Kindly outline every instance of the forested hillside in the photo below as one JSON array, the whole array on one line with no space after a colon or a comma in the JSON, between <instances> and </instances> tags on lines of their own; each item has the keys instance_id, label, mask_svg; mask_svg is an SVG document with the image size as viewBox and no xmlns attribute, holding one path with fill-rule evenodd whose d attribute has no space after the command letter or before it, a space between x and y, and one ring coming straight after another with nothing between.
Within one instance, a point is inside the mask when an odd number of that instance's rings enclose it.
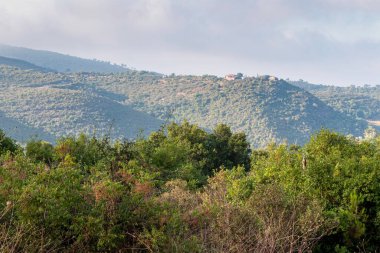
<instances>
[{"instance_id":1,"label":"forested hillside","mask_svg":"<svg viewBox=\"0 0 380 253\"><path fill-rule=\"evenodd\" d=\"M35 50L27 48L17 47L5 45L0 44L0 56L22 60L44 68L50 69L61 72L103 72L107 73L118 72L128 72L129 69L118 65L103 61L85 59L73 56L66 55L54 52L42 50Z\"/></svg>"},{"instance_id":2,"label":"forested hillside","mask_svg":"<svg viewBox=\"0 0 380 253\"><path fill-rule=\"evenodd\" d=\"M376 252L380 250L379 224L380 206L380 139L375 137L359 141L324 129L315 135L304 146L271 144L262 150L251 149L244 133L233 133L227 125L218 125L209 133L190 123L171 124L145 138L139 138L134 141L111 142L109 138L98 138L84 135L59 139L55 145L39 140L30 140L24 149L0 132L0 252L232 252Z\"/></svg>"},{"instance_id":3,"label":"forested hillside","mask_svg":"<svg viewBox=\"0 0 380 253\"><path fill-rule=\"evenodd\" d=\"M255 146L266 146L271 140L281 142L286 140L290 143L303 144L311 134L322 128L332 129L344 133L360 137L367 126L366 121L361 121L334 110L309 93L282 80L266 76L229 81L215 76L167 76L147 71L131 71L127 73L60 73L25 70L4 65L0 68L1 110L6 115L32 127L40 128L53 135L58 136L77 133L82 131L88 133L95 131L102 133L109 133L114 138L135 136L138 129L145 129L147 134L164 122L188 120L206 129L211 129L221 122L229 124L234 131L243 131L247 133L249 141Z\"/></svg>"},{"instance_id":4,"label":"forested hillside","mask_svg":"<svg viewBox=\"0 0 380 253\"><path fill-rule=\"evenodd\" d=\"M40 67L25 61L0 56L0 65L5 65L15 67L22 69L29 70L35 70L45 72L52 71L52 70Z\"/></svg>"},{"instance_id":5,"label":"forested hillside","mask_svg":"<svg viewBox=\"0 0 380 253\"><path fill-rule=\"evenodd\" d=\"M56 137L68 135L75 135L81 132L89 134L108 135L113 139L120 138L134 138L141 132L146 134L159 128L163 122L145 113L137 111L127 105L123 105L114 99L118 98L107 92L95 91L82 85L65 81L65 76L61 74L26 71L7 67L1 68L2 73L12 73L11 75L5 74L0 81L0 111L9 118L17 121L29 126L42 130L39 134L42 138L46 132ZM13 130L3 125L9 124L9 120L3 118L0 123L0 127L10 131L9 132L12 136ZM29 137L29 132L25 132L24 140Z\"/></svg>"},{"instance_id":6,"label":"forested hillside","mask_svg":"<svg viewBox=\"0 0 380 253\"><path fill-rule=\"evenodd\" d=\"M51 134L46 132L42 129L31 127L13 118L4 115L4 114L0 109L0 126L3 131L4 131L11 137L18 140L19 142L24 143L33 138L40 138L50 142L54 142L56 137Z\"/></svg>"},{"instance_id":7,"label":"forested hillside","mask_svg":"<svg viewBox=\"0 0 380 253\"><path fill-rule=\"evenodd\" d=\"M356 118L374 121L380 121L380 85L372 86L367 85L363 86L356 86L342 87L322 85L316 85L303 81L288 81L291 83L308 91L338 111L339 111Z\"/></svg>"},{"instance_id":8,"label":"forested hillside","mask_svg":"<svg viewBox=\"0 0 380 253\"><path fill-rule=\"evenodd\" d=\"M248 139L255 145L261 146L266 144L271 140L280 141L287 140L291 143L297 143L301 144L314 132L322 128L334 129L345 134L360 135L367 125L363 122L357 121L334 110L307 92L289 84L282 80L270 79L266 76L255 78L251 77L240 80L229 81L213 76L170 76L162 78L156 77L150 77L143 79L139 76L134 77L108 76L92 81L98 86L104 89L123 94L128 96L125 102L163 119L167 118L178 121L187 119L203 127L210 128L214 127L217 123L222 122L229 124L236 131L245 131L248 135Z\"/></svg>"}]
</instances>

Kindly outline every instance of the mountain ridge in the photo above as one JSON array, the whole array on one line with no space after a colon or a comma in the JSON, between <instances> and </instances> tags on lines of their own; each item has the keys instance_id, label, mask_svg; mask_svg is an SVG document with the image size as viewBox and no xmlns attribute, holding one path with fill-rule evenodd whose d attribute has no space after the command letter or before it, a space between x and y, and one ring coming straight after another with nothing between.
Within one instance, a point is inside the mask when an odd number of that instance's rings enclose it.
<instances>
[{"instance_id":1,"label":"mountain ridge","mask_svg":"<svg viewBox=\"0 0 380 253\"><path fill-rule=\"evenodd\" d=\"M108 133L110 128L113 128L112 138L134 138L142 127L149 132L159 128L162 123L170 121L179 122L185 120L210 130L220 123L230 125L233 131L245 132L253 146L262 147L272 141L302 144L314 133L322 128L327 128L346 134L360 136L368 125L364 120L338 110L324 102L313 93L319 86L300 87L268 75L232 80L210 75L197 76L191 75L173 75L168 76L153 72L131 70L116 73L98 72L46 72L36 69L21 69L14 66L0 65L0 110L7 116L37 129L41 129L57 137L68 134L99 132Z\"/></svg>"},{"instance_id":2,"label":"mountain ridge","mask_svg":"<svg viewBox=\"0 0 380 253\"><path fill-rule=\"evenodd\" d=\"M337 112L309 93L282 80L271 80L267 77L249 77L242 80L229 81L215 76L165 76L145 71L113 74L95 73L44 73L36 71L26 71L2 67L3 80L0 84L3 90L0 104L1 108L18 120L24 120L35 127L40 127L57 135L73 134L78 131L89 132L91 128L106 132L113 120L117 121L121 115L134 115L133 120L140 123L133 126L134 132L120 126L127 123L121 120L116 127L114 137L135 137L138 126L153 125L149 130L158 129L163 122L187 120L209 130L219 123L229 124L234 131L245 132L253 146L266 146L271 140L279 142L287 140L291 143L303 144L309 136L323 127L336 130L346 134L360 135L367 126L364 122L355 120L341 113ZM41 119L33 120L34 115L40 115ZM92 122L98 122L99 127L94 127ZM27 104L23 103L21 98L28 100Z\"/></svg>"},{"instance_id":3,"label":"mountain ridge","mask_svg":"<svg viewBox=\"0 0 380 253\"><path fill-rule=\"evenodd\" d=\"M333 86L327 85L320 85L312 84L302 80L296 81L289 81L290 83L306 90L332 107L336 110L352 117L368 121L369 122L375 122L380 121L380 85L372 86L368 85L358 86L353 85L348 87Z\"/></svg>"},{"instance_id":4,"label":"mountain ridge","mask_svg":"<svg viewBox=\"0 0 380 253\"><path fill-rule=\"evenodd\" d=\"M21 47L17 47L1 44L0 45L0 56L22 60L41 67L61 72L102 72L106 73L123 72L127 72L131 70L122 66L103 61L93 60L68 55L45 50L40 50L32 49Z\"/></svg>"},{"instance_id":5,"label":"mountain ridge","mask_svg":"<svg viewBox=\"0 0 380 253\"><path fill-rule=\"evenodd\" d=\"M29 70L34 70L44 72L50 72L54 71L54 70L41 67L26 61L21 60L17 59L0 56L0 65L5 65L15 67L22 69Z\"/></svg>"}]
</instances>

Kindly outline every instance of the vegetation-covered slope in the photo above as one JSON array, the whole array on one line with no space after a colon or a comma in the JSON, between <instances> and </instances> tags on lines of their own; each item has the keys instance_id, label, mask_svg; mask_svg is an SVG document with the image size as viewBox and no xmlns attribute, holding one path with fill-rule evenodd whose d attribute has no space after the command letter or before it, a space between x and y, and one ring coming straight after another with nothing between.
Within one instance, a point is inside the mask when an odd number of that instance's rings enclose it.
<instances>
[{"instance_id":1,"label":"vegetation-covered slope","mask_svg":"<svg viewBox=\"0 0 380 253\"><path fill-rule=\"evenodd\" d=\"M137 75L110 75L97 77L90 82L99 87L117 93L125 94L127 98L124 102L137 108L148 112L162 119L170 119L178 121L187 119L203 127L210 128L214 127L217 123L222 122L229 124L234 130L246 132L250 141L256 145L265 145L271 140L280 141L286 139L292 143L304 143L310 134L322 128L334 129L345 134L361 135L366 126L365 122L358 121L334 110L309 93L282 80L271 79L265 76L256 78L250 77L243 80L228 81L214 76L173 76L165 77Z\"/></svg>"},{"instance_id":2,"label":"vegetation-covered slope","mask_svg":"<svg viewBox=\"0 0 380 253\"><path fill-rule=\"evenodd\" d=\"M108 73L117 72L126 72L130 70L121 66L102 61L85 59L73 56L66 55L54 52L47 51L41 50L35 50L27 48L9 46L0 44L0 56L1 56L23 60L44 68L51 69L62 72L104 72Z\"/></svg>"},{"instance_id":3,"label":"vegetation-covered slope","mask_svg":"<svg viewBox=\"0 0 380 253\"><path fill-rule=\"evenodd\" d=\"M0 65L5 65L19 68L28 70L28 69L40 71L44 72L48 71L52 71L51 70L37 66L28 62L21 60L10 58L0 56Z\"/></svg>"},{"instance_id":4,"label":"vegetation-covered slope","mask_svg":"<svg viewBox=\"0 0 380 253\"><path fill-rule=\"evenodd\" d=\"M29 140L35 138L39 138L50 142L54 142L55 141L55 137L51 134L41 129L35 128L20 122L15 119L14 118L5 116L3 112L0 109L0 129L2 129L6 134L12 138L17 140L23 143L25 143Z\"/></svg>"},{"instance_id":5,"label":"vegetation-covered slope","mask_svg":"<svg viewBox=\"0 0 380 253\"><path fill-rule=\"evenodd\" d=\"M137 111L129 106L122 104L115 100L116 96L108 92L96 92L80 84L74 83L65 83L65 80L54 81L55 74L49 73L35 73L37 78L42 76L46 78L37 80L43 83L36 83L37 79L31 82L16 74L21 79L13 78L18 83L13 85L9 79L0 83L0 111L9 118L11 118L29 126L40 129L55 136L74 135L83 132L90 134L106 134L113 138L134 138L143 130L148 133L159 128L162 122L149 115L146 113ZM2 73L15 70L15 73L21 72L32 79L34 73L4 67Z\"/></svg>"},{"instance_id":6,"label":"vegetation-covered slope","mask_svg":"<svg viewBox=\"0 0 380 253\"><path fill-rule=\"evenodd\" d=\"M380 121L380 85L374 86L364 85L366 86L356 86L342 87L310 84L310 83L303 81L289 81L293 84L307 90L320 99L335 109L353 117L363 119L376 121Z\"/></svg>"},{"instance_id":7,"label":"vegetation-covered slope","mask_svg":"<svg viewBox=\"0 0 380 253\"><path fill-rule=\"evenodd\" d=\"M271 141L282 141L286 139L291 143L302 144L313 133L324 127L346 134L361 135L366 127L366 123L345 115L334 110L309 93L284 81L265 76L256 78L251 77L240 80L229 81L213 76L165 76L155 73L140 71L132 71L128 73L111 74L87 73L48 73L22 70L3 66L1 70L0 82L1 92L1 107L5 114L35 127L39 127L58 136L63 134L74 133L78 130L88 132L95 128L104 130L117 123L112 131L115 136L133 136L137 131L125 132L130 130L123 115L130 114L136 124L133 128L146 127L150 130L154 129L153 118L143 113L147 113L163 121L179 121L187 120L209 129L221 122L229 124L233 130L246 132L251 143L256 146L262 146ZM141 119L136 113L132 114L132 109L141 112Z\"/></svg>"}]
</instances>

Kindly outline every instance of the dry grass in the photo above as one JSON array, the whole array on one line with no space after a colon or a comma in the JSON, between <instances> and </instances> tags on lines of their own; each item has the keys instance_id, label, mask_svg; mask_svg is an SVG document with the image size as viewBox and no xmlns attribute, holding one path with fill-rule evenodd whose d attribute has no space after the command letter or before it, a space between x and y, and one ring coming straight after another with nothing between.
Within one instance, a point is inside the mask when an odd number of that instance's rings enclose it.
<instances>
[{"instance_id":1,"label":"dry grass","mask_svg":"<svg viewBox=\"0 0 380 253\"><path fill-rule=\"evenodd\" d=\"M193 194L184 188L185 184L181 184L179 181L171 182L171 190L161 196L160 200L178 204L182 210L186 210L183 214L190 227L189 233L196 236L201 243L201 252L228 252L232 253L243 252L260 252L264 253L281 252L311 252L313 248L322 237L331 232L336 225L324 219L322 206L316 201L301 197L288 204L284 193L278 186L263 186L243 205L232 205L227 199L226 179L224 173L218 173L203 191ZM197 210L198 217L192 216L192 210Z\"/></svg>"},{"instance_id":2,"label":"dry grass","mask_svg":"<svg viewBox=\"0 0 380 253\"><path fill-rule=\"evenodd\" d=\"M14 221L13 214L13 208L11 202L9 205L7 202L7 207L3 210L0 211L0 252L8 253L25 252L55 252L59 251L57 245L46 239L44 231L28 225L18 223ZM6 221L2 220L7 216Z\"/></svg>"}]
</instances>

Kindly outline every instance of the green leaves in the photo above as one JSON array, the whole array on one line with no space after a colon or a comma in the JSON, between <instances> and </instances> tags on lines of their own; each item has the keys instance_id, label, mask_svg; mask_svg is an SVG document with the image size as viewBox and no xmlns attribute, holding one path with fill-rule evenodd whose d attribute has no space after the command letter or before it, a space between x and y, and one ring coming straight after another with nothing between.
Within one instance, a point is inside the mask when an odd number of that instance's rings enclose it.
<instances>
[{"instance_id":1,"label":"green leaves","mask_svg":"<svg viewBox=\"0 0 380 253\"><path fill-rule=\"evenodd\" d=\"M54 149L53 145L47 142L43 141L32 140L27 143L25 150L26 148L26 155L36 161L45 163L51 165L54 160Z\"/></svg>"},{"instance_id":2,"label":"green leaves","mask_svg":"<svg viewBox=\"0 0 380 253\"><path fill-rule=\"evenodd\" d=\"M15 151L20 150L20 148L16 143L15 141L5 135L5 134L0 128L0 155L5 153L8 151L12 153L17 152Z\"/></svg>"},{"instance_id":3,"label":"green leaves","mask_svg":"<svg viewBox=\"0 0 380 253\"><path fill-rule=\"evenodd\" d=\"M284 251L349 252L358 250L357 245L369 251L375 251L379 246L380 212L380 161L378 140L358 142L344 136L325 130L319 131L305 147L271 144L265 149L251 151L243 134L232 132L227 125L219 125L210 133L185 121L181 124L170 124L146 138L141 138L133 142L114 142L84 135L64 138L55 146L45 142L33 140L25 147L25 153L8 150L0 156L0 238L12 238L21 250L38 251L39 245L48 251L59 248L69 251L82 252L127 251L137 248L155 252L226 252L233 251L260 252L269 248L277 252ZM31 240L35 233L39 237Z\"/></svg>"}]
</instances>

